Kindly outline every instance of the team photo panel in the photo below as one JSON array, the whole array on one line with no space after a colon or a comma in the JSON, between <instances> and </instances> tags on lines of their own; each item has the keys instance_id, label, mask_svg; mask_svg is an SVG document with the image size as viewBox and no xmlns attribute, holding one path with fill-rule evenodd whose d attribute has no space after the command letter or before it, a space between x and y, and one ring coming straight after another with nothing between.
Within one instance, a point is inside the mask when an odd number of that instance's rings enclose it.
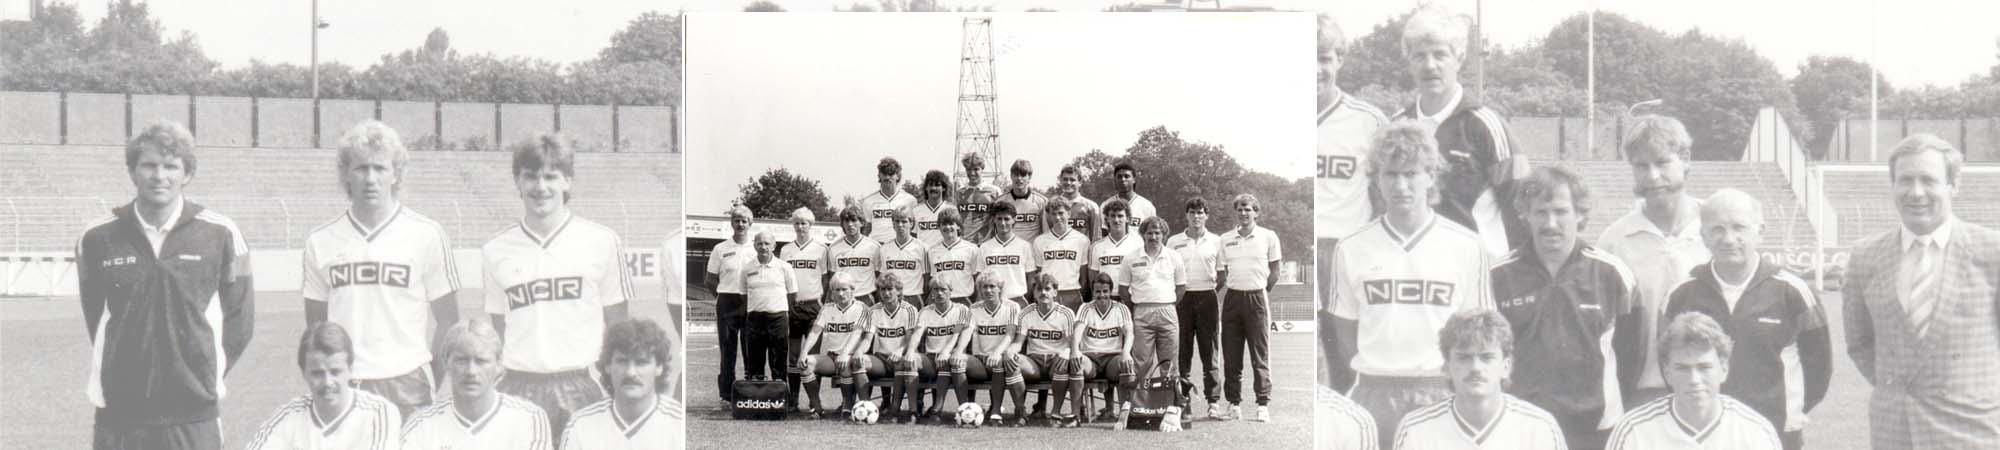
<instances>
[{"instance_id":1,"label":"team photo panel","mask_svg":"<svg viewBox=\"0 0 2000 450\"><path fill-rule=\"evenodd\" d=\"M1136 15L995 13L976 15L695 15L689 20L688 141L690 148L688 250L690 373L716 377L690 384L691 441L704 448L763 448L835 441L892 448L1069 442L1085 447L1130 445L1129 439L1185 445L1309 446L1311 413L1311 244L1309 59L1268 52L1305 51L1310 14ZM1204 62L1173 77L1151 76L1158 58ZM1063 428L1179 432L1174 435L1069 431Z\"/></svg>"},{"instance_id":2,"label":"team photo panel","mask_svg":"<svg viewBox=\"0 0 2000 450\"><path fill-rule=\"evenodd\" d=\"M1936 77L1911 65L1842 56L1866 45L1737 29L1678 31L1677 13L1638 6L1598 11L1487 10L1480 17L1455 2L1432 2L1318 16L1318 175L1315 180L1317 309L1316 447L1323 449L1965 449L2000 447L2000 409L1993 406L1999 270L1991 250L1996 237L1991 139L1952 117L1913 103L1915 94L1870 88L1871 76ZM1824 21L1855 26L1906 27L1859 13L1831 10ZM1567 17L1530 38L1504 26L1553 17ZM1688 9L1753 15L1759 9L1692 2ZM1920 87L1921 91L1983 88L1992 82L1983 69L1958 88ZM1945 22L1936 33L1993 37ZM1835 70L1854 77L1824 85Z\"/></svg>"}]
</instances>

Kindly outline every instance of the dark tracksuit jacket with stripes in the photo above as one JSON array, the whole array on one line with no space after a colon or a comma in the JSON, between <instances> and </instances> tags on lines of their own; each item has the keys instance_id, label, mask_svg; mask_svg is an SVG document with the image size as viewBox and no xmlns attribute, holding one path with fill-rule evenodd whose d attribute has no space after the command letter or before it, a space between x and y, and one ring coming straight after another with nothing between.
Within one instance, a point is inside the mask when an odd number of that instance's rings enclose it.
<instances>
[{"instance_id":1,"label":"dark tracksuit jacket with stripes","mask_svg":"<svg viewBox=\"0 0 2000 450\"><path fill-rule=\"evenodd\" d=\"M1515 375L1506 391L1555 415L1567 426L1608 427L1624 412L1621 394L1634 388L1643 359L1638 322L1641 313L1632 272L1615 257L1579 240L1557 272L1550 273L1536 251L1523 247L1492 268L1490 277L1496 305L1511 325L1515 342Z\"/></svg>"},{"instance_id":2,"label":"dark tracksuit jacket with stripes","mask_svg":"<svg viewBox=\"0 0 2000 450\"><path fill-rule=\"evenodd\" d=\"M234 366L250 341L253 329L252 281L246 240L231 220L186 199L179 219L171 225L156 256L130 204L113 209L113 216L95 222L79 240L77 260L82 309L94 350L87 395L97 407L95 418L101 424L148 426L194 423L219 418L219 402L224 394L223 375Z\"/></svg>"},{"instance_id":3,"label":"dark tracksuit jacket with stripes","mask_svg":"<svg viewBox=\"0 0 2000 450\"><path fill-rule=\"evenodd\" d=\"M1717 321L1735 344L1728 363L1729 373L1721 392L1743 402L1768 419L1777 430L1785 433L1792 415L1802 415L1822 401L1829 384L1831 354L1830 337L1824 310L1811 289L1802 279L1770 263L1761 263L1746 283L1744 292L1732 312L1724 299L1720 285L1709 263L1692 268L1692 279L1675 289L1670 296L1661 324L1680 314L1691 311L1704 313Z\"/></svg>"}]
</instances>

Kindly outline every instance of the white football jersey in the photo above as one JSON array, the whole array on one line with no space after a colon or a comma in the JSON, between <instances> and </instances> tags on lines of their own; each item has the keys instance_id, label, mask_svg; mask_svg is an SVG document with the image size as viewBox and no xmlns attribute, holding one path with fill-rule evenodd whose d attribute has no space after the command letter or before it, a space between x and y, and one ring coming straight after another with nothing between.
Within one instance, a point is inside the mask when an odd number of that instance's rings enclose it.
<instances>
[{"instance_id":1,"label":"white football jersey","mask_svg":"<svg viewBox=\"0 0 2000 450\"><path fill-rule=\"evenodd\" d=\"M1728 396L1718 394L1722 412L1708 424L1693 424L1681 418L1672 407L1672 395L1654 400L1627 412L1612 429L1606 450L1776 450L1782 448L1780 437L1768 420L1744 404Z\"/></svg>"},{"instance_id":2,"label":"white football jersey","mask_svg":"<svg viewBox=\"0 0 2000 450\"><path fill-rule=\"evenodd\" d=\"M615 410L612 399L608 398L574 411L563 433L561 450L679 450L685 448L686 434L682 408L667 396L658 396L654 406L635 418L622 417Z\"/></svg>"},{"instance_id":3,"label":"white football jersey","mask_svg":"<svg viewBox=\"0 0 2000 450\"><path fill-rule=\"evenodd\" d=\"M956 206L948 201L941 200L935 208L920 200L906 207L905 212L915 219L917 227L914 234L920 240L924 242L926 247L939 243L942 239L938 217L943 211L955 210Z\"/></svg>"},{"instance_id":4,"label":"white football jersey","mask_svg":"<svg viewBox=\"0 0 2000 450\"><path fill-rule=\"evenodd\" d=\"M998 272L1002 280L1002 296L1007 298L1024 297L1028 290L1026 275L1033 268L1033 250L1027 240L1009 235L1004 243L997 237L980 244L977 271L994 270Z\"/></svg>"},{"instance_id":5,"label":"white football jersey","mask_svg":"<svg viewBox=\"0 0 2000 450\"><path fill-rule=\"evenodd\" d=\"M1378 450L1379 438L1372 414L1352 400L1321 385L1317 394L1318 408L1314 419L1315 425L1315 448L1322 450Z\"/></svg>"},{"instance_id":6,"label":"white football jersey","mask_svg":"<svg viewBox=\"0 0 2000 450\"><path fill-rule=\"evenodd\" d=\"M1473 423L1458 413L1449 396L1443 402L1417 409L1404 416L1394 441L1395 450L1566 450L1565 437L1558 423L1551 414L1527 402L1501 393L1506 398L1500 412L1484 424Z\"/></svg>"},{"instance_id":7,"label":"white football jersey","mask_svg":"<svg viewBox=\"0 0 2000 450\"><path fill-rule=\"evenodd\" d=\"M1124 268L1125 261L1133 254L1143 250L1143 239L1135 235L1128 234L1121 240L1115 240L1109 235L1096 241L1091 246L1090 268L1094 271L1103 272L1110 276L1115 286L1124 286L1120 280L1125 279Z\"/></svg>"},{"instance_id":8,"label":"white football jersey","mask_svg":"<svg viewBox=\"0 0 2000 450\"><path fill-rule=\"evenodd\" d=\"M431 301L457 291L460 286L450 239L440 224L406 208L400 208L375 230L363 226L348 213L309 232L303 249L302 294L305 298L326 302L327 319L344 327L354 342L352 377L367 380L389 378L406 374L431 361L430 340Z\"/></svg>"},{"instance_id":9,"label":"white football jersey","mask_svg":"<svg viewBox=\"0 0 2000 450\"><path fill-rule=\"evenodd\" d=\"M1186 268L1186 291L1211 291L1216 289L1218 285L1216 274L1220 266L1221 237L1215 233L1205 232L1200 239L1190 238L1184 231L1169 236L1166 245L1179 253Z\"/></svg>"},{"instance_id":10,"label":"white football jersey","mask_svg":"<svg viewBox=\"0 0 2000 450\"><path fill-rule=\"evenodd\" d=\"M314 408L312 395L300 396L285 404L253 434L251 439L243 448L251 450L390 450L402 448L399 433L402 420L397 406L380 396L358 389L350 389L353 395L347 408L334 417L321 417Z\"/></svg>"},{"instance_id":11,"label":"white football jersey","mask_svg":"<svg viewBox=\"0 0 2000 450\"><path fill-rule=\"evenodd\" d=\"M1438 350L1437 335L1452 313L1494 307L1489 286L1490 266L1474 232L1435 214L1431 221L1406 238L1390 228L1384 220L1371 221L1361 232L1343 239L1335 248L1333 291L1336 317L1358 321L1357 352L1350 364L1357 373L1379 376L1435 377L1442 373L1443 358Z\"/></svg>"},{"instance_id":12,"label":"white football jersey","mask_svg":"<svg viewBox=\"0 0 2000 450\"><path fill-rule=\"evenodd\" d=\"M901 283L902 289L900 294L906 296L921 295L923 291L923 276L928 265L927 255L928 245L918 239L913 238L899 245L893 239L879 244L878 258L881 272L890 274Z\"/></svg>"},{"instance_id":13,"label":"white football jersey","mask_svg":"<svg viewBox=\"0 0 2000 450\"><path fill-rule=\"evenodd\" d=\"M552 450L549 420L540 408L528 401L502 393L494 392L499 398L494 407L479 417L469 418L459 414L450 397L418 411L402 429L402 449L408 450Z\"/></svg>"},{"instance_id":14,"label":"white football jersey","mask_svg":"<svg viewBox=\"0 0 2000 450\"><path fill-rule=\"evenodd\" d=\"M481 248L485 279L485 312L506 315L504 364L507 369L548 373L585 368L595 363L606 325L603 319L604 307L625 302L634 294L623 260L621 239L612 229L583 218L573 215L547 236L537 236L523 224L514 225L492 238Z\"/></svg>"},{"instance_id":15,"label":"white football jersey","mask_svg":"<svg viewBox=\"0 0 2000 450\"><path fill-rule=\"evenodd\" d=\"M975 261L979 255L979 245L962 239L953 241L948 247L942 242L928 248L926 258L930 265L929 274L933 279L942 281L948 290L947 296L953 298L974 296L974 268L978 265Z\"/></svg>"},{"instance_id":16,"label":"white football jersey","mask_svg":"<svg viewBox=\"0 0 2000 450\"><path fill-rule=\"evenodd\" d=\"M1337 101L1319 114L1316 139L1318 171L1314 181L1314 231L1317 238L1340 238L1359 230L1374 214L1368 195L1369 188L1365 160L1376 130L1388 122L1385 113L1358 98L1343 94Z\"/></svg>"},{"instance_id":17,"label":"white football jersey","mask_svg":"<svg viewBox=\"0 0 2000 450\"><path fill-rule=\"evenodd\" d=\"M822 277L829 270L823 264L828 247L826 242L818 240L809 241L793 241L780 252L779 258L784 260L793 268L797 287L797 297L801 300L820 299L823 295Z\"/></svg>"},{"instance_id":18,"label":"white football jersey","mask_svg":"<svg viewBox=\"0 0 2000 450\"><path fill-rule=\"evenodd\" d=\"M1040 272L1056 277L1058 290L1081 290L1080 271L1088 263L1091 247L1090 243L1083 233L1064 227L1058 227L1053 231L1042 234L1035 238L1034 247L1035 264Z\"/></svg>"},{"instance_id":19,"label":"white football jersey","mask_svg":"<svg viewBox=\"0 0 2000 450\"><path fill-rule=\"evenodd\" d=\"M872 191L859 200L859 204L868 215L870 227L868 237L878 242L889 242L895 237L893 227L892 215L894 211L899 210L916 203L917 199L913 196L898 189L893 197L883 196L879 191Z\"/></svg>"},{"instance_id":20,"label":"white football jersey","mask_svg":"<svg viewBox=\"0 0 2000 450\"><path fill-rule=\"evenodd\" d=\"M879 259L879 242L866 237L857 237L853 243L844 236L831 244L821 265L837 275L846 274L855 285L854 295L858 297L868 296L875 291L877 272L880 268Z\"/></svg>"}]
</instances>

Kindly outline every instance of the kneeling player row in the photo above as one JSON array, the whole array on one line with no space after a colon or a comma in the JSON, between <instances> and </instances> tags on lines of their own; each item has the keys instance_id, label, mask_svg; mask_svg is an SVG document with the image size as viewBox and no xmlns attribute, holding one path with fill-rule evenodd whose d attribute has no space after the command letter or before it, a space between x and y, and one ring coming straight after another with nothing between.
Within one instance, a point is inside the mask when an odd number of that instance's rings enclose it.
<instances>
[{"instance_id":1,"label":"kneeling player row","mask_svg":"<svg viewBox=\"0 0 2000 450\"><path fill-rule=\"evenodd\" d=\"M310 392L287 403L259 428L244 448L252 450L304 448L399 449L421 450L463 448L536 450L628 448L639 449L682 449L684 430L681 406L671 397L663 394L673 347L662 328L650 320L638 319L617 323L608 329L595 366L602 375L594 384L602 397L608 388L609 398L576 409L560 433L560 447L555 447L548 413L534 403L495 389L503 376L500 332L482 320L455 323L445 334L443 352L450 396L419 410L405 420L395 404L381 396L357 388L349 370L356 358L354 343L343 326L332 321L310 325L299 342L298 363Z\"/></svg>"},{"instance_id":2,"label":"kneeling player row","mask_svg":"<svg viewBox=\"0 0 2000 450\"><path fill-rule=\"evenodd\" d=\"M922 309L897 301L882 301L868 307L855 299L855 280L840 275L833 278L832 291L836 300L823 307L803 343L797 363L810 405L806 411L811 418L822 415L819 393L822 378L833 378L842 395L841 416L846 416L856 404L856 396L865 394L871 378L894 377L883 406L885 417L904 423L933 420L948 423L955 412L941 407L946 390L955 394L954 405L975 402L974 386L982 382L990 389L987 422L1024 425L1026 385L1031 382L1049 382L1057 394L1051 418L1054 426L1078 426L1089 401L1082 388L1090 381L1101 378L1121 386L1117 416L1122 420L1129 411L1137 374L1160 363L1145 355L1134 355L1131 311L1114 297L1110 277L1099 274L1090 281L1095 299L1076 311L1057 303L1057 279L1044 273L1035 279L1034 303L1023 304L1004 299L1000 273L989 271L978 275L978 301L968 305L950 301L935 281ZM1001 415L1006 393L1015 400L1012 418ZM930 388L933 406L926 409L922 393ZM1076 402L1070 413L1062 413L1066 399ZM901 282L885 276L880 282L892 287Z\"/></svg>"},{"instance_id":3,"label":"kneeling player row","mask_svg":"<svg viewBox=\"0 0 2000 450\"><path fill-rule=\"evenodd\" d=\"M1439 333L1439 351L1443 353L1451 396L1440 402L1415 409L1402 417L1394 433L1380 436L1370 413L1342 394L1324 388L1319 394L1319 448L1339 450L1375 449L1380 441L1394 449L1460 449L1503 448L1525 450L1570 448L1563 426L1548 411L1503 392L1503 386L1513 374L1513 332L1505 316L1485 309L1456 313ZM1746 405L1720 392L1721 384L1727 377L1733 341L1715 320L1699 312L1687 312L1673 318L1660 337L1657 357L1673 394L1628 410L1613 427L1603 448L1614 450L1713 448L1753 450L1782 448L1779 435L1769 421Z\"/></svg>"}]
</instances>

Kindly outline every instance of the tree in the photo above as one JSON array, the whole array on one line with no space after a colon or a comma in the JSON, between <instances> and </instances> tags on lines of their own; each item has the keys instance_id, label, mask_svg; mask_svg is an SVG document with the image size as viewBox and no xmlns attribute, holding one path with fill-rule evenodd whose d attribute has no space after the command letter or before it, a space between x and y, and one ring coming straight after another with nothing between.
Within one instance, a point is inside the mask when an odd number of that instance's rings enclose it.
<instances>
[{"instance_id":1,"label":"tree","mask_svg":"<svg viewBox=\"0 0 2000 450\"><path fill-rule=\"evenodd\" d=\"M422 48L425 53L440 56L449 54L451 50L450 40L448 35L442 27L438 27L429 33Z\"/></svg>"},{"instance_id":2,"label":"tree","mask_svg":"<svg viewBox=\"0 0 2000 450\"><path fill-rule=\"evenodd\" d=\"M1850 57L1814 55L1799 67L1798 75L1790 80L1790 88L1813 132L1806 136L1808 148L1814 158L1824 157L1833 132L1842 120L1866 114L1868 107L1871 70L1868 64ZM1886 80L1878 80L1879 96L1888 97L1894 93Z\"/></svg>"},{"instance_id":3,"label":"tree","mask_svg":"<svg viewBox=\"0 0 2000 450\"><path fill-rule=\"evenodd\" d=\"M759 0L744 7L743 12L785 12L785 9L775 3L768 0Z\"/></svg>"},{"instance_id":4,"label":"tree","mask_svg":"<svg viewBox=\"0 0 2000 450\"><path fill-rule=\"evenodd\" d=\"M806 207L813 211L815 216L824 220L836 217L834 209L829 207L827 198L817 181L790 172L783 168L769 169L762 175L739 185L740 196L734 201L749 208L757 218L784 220L788 218L796 208Z\"/></svg>"},{"instance_id":5,"label":"tree","mask_svg":"<svg viewBox=\"0 0 2000 450\"><path fill-rule=\"evenodd\" d=\"M1380 86L1384 91L1404 92L1413 88L1402 53L1400 41L1402 23L1413 13L1412 10L1373 26L1370 32L1357 39L1350 39L1348 46L1342 56L1342 65L1337 83L1345 92L1360 92L1371 86Z\"/></svg>"},{"instance_id":6,"label":"tree","mask_svg":"<svg viewBox=\"0 0 2000 450\"><path fill-rule=\"evenodd\" d=\"M1292 249L1293 259L1307 259L1312 233L1310 178L1302 178L1291 183L1273 175L1246 170L1221 148L1210 144L1183 140L1176 132L1161 126L1142 131L1123 156L1114 157L1096 149L1071 161L1083 172L1082 196L1102 201L1111 198L1115 190L1112 169L1120 162L1129 163L1139 169L1134 191L1154 203L1159 216L1178 228L1184 227L1185 201L1199 195L1209 202L1211 231L1220 231L1236 223L1228 204L1239 193L1251 193L1260 200L1259 224L1278 233L1285 249Z\"/></svg>"},{"instance_id":7,"label":"tree","mask_svg":"<svg viewBox=\"0 0 2000 450\"><path fill-rule=\"evenodd\" d=\"M652 61L666 62L673 67L680 67L682 51L681 40L682 20L680 16L650 11L629 22L627 27L613 34L611 45L599 52L599 61L611 63L626 63Z\"/></svg>"}]
</instances>

